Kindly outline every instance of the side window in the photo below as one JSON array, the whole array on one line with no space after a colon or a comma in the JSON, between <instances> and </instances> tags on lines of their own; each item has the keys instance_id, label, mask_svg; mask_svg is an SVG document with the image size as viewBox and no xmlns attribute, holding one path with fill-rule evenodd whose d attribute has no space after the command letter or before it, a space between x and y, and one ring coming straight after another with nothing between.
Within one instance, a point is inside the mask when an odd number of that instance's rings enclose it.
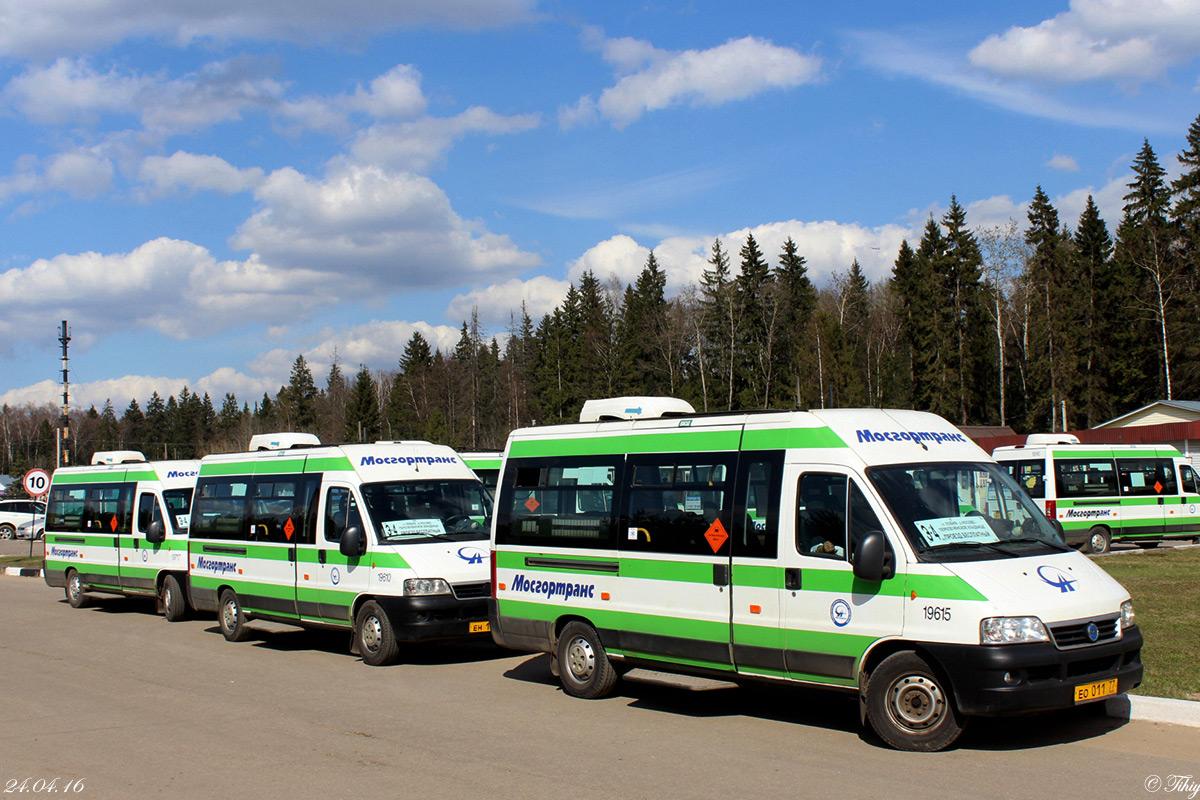
<instances>
[{"instance_id":1,"label":"side window","mask_svg":"<svg viewBox=\"0 0 1200 800\"><path fill-rule=\"evenodd\" d=\"M83 528L85 532L112 534L127 534L131 532L133 512L133 484L104 484L89 486L83 512Z\"/></svg>"},{"instance_id":2,"label":"side window","mask_svg":"<svg viewBox=\"0 0 1200 800\"><path fill-rule=\"evenodd\" d=\"M84 531L83 519L87 493L86 485L54 485L51 491L46 522L46 530L52 532L80 533Z\"/></svg>"},{"instance_id":3,"label":"side window","mask_svg":"<svg viewBox=\"0 0 1200 800\"><path fill-rule=\"evenodd\" d=\"M192 505L189 537L201 539L247 540L249 533L246 517L246 503L249 496L250 477L232 476L200 479L196 488Z\"/></svg>"},{"instance_id":4,"label":"side window","mask_svg":"<svg viewBox=\"0 0 1200 800\"><path fill-rule=\"evenodd\" d=\"M796 522L796 548L799 553L834 559L844 559L846 551L847 476L840 474L818 473L806 473L801 476L798 488L798 500Z\"/></svg>"},{"instance_id":5,"label":"side window","mask_svg":"<svg viewBox=\"0 0 1200 800\"><path fill-rule=\"evenodd\" d=\"M347 528L356 526L362 529L362 521L358 506L353 494L348 487L331 487L327 490L324 523L324 537L327 542L338 543Z\"/></svg>"},{"instance_id":6,"label":"side window","mask_svg":"<svg viewBox=\"0 0 1200 800\"><path fill-rule=\"evenodd\" d=\"M783 453L778 451L757 453L743 452L739 466L738 508L745 510L735 518L735 525L740 525L734 536L733 556L773 558L777 555Z\"/></svg>"},{"instance_id":7,"label":"side window","mask_svg":"<svg viewBox=\"0 0 1200 800\"><path fill-rule=\"evenodd\" d=\"M1114 462L1110 459L1055 459L1056 487L1056 495L1058 499L1068 499L1080 497L1117 496L1117 480Z\"/></svg>"},{"instance_id":8,"label":"side window","mask_svg":"<svg viewBox=\"0 0 1200 800\"><path fill-rule=\"evenodd\" d=\"M296 543L303 537L307 509L303 478L298 476L257 476L254 480L250 519L250 540L280 543Z\"/></svg>"},{"instance_id":9,"label":"side window","mask_svg":"<svg viewBox=\"0 0 1200 800\"><path fill-rule=\"evenodd\" d=\"M798 495L796 548L800 554L845 561L847 553L852 553L863 535L871 531L883 531L883 526L857 482L845 475L822 473L807 473L801 476Z\"/></svg>"},{"instance_id":10,"label":"side window","mask_svg":"<svg viewBox=\"0 0 1200 800\"><path fill-rule=\"evenodd\" d=\"M150 493L143 493L138 496L137 513L137 528L138 532L145 533L154 521L162 519L161 510L156 497Z\"/></svg>"},{"instance_id":11,"label":"side window","mask_svg":"<svg viewBox=\"0 0 1200 800\"><path fill-rule=\"evenodd\" d=\"M502 544L548 547L614 549L616 545L616 482L622 470L623 458L615 456L509 459L500 482L496 507L496 542Z\"/></svg>"},{"instance_id":12,"label":"side window","mask_svg":"<svg viewBox=\"0 0 1200 800\"><path fill-rule=\"evenodd\" d=\"M721 551L730 537L732 514L732 468L735 456L721 454L630 456L629 464L630 483L623 510L621 548L638 551L712 556Z\"/></svg>"},{"instance_id":13,"label":"side window","mask_svg":"<svg viewBox=\"0 0 1200 800\"><path fill-rule=\"evenodd\" d=\"M1183 494L1196 494L1200 493L1200 481L1198 481L1196 472L1192 467L1186 464L1181 464L1179 468Z\"/></svg>"},{"instance_id":14,"label":"side window","mask_svg":"<svg viewBox=\"0 0 1200 800\"><path fill-rule=\"evenodd\" d=\"M1141 496L1172 495L1177 493L1174 469L1170 459L1150 458L1121 458L1116 461L1122 496Z\"/></svg>"},{"instance_id":15,"label":"side window","mask_svg":"<svg viewBox=\"0 0 1200 800\"><path fill-rule=\"evenodd\" d=\"M1027 460L1002 462L1009 473L1030 497L1036 499L1043 499L1045 495L1045 463L1044 459Z\"/></svg>"}]
</instances>

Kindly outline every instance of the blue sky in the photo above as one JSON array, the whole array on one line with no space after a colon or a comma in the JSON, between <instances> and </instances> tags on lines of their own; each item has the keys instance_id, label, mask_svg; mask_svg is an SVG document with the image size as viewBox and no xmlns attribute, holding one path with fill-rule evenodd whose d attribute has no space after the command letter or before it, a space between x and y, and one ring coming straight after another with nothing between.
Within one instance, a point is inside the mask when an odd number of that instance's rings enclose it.
<instances>
[{"instance_id":1,"label":"blue sky","mask_svg":"<svg viewBox=\"0 0 1200 800\"><path fill-rule=\"evenodd\" d=\"M916 240L929 214L940 216L954 194L981 229L1023 217L1038 184L1073 225L1090 193L1115 229L1133 156L1147 137L1170 175L1200 105L1200 0L1076 0L1070 3L718 2L593 3L528 0L218 0L189 4L142 0L0 0L0 404L57 403L59 323L69 320L74 404L116 407L189 388L252 403L286 383L295 356L303 353L322 387L335 350L345 372L393 369L414 329L447 350L475 307L488 334L502 335L522 301L536 320L555 306L584 269L629 283L653 248L675 292L699 277L714 237L735 253L751 231L773 262L785 237L795 238L819 286L858 259L872 282L888 275L901 239Z\"/></svg>"}]
</instances>

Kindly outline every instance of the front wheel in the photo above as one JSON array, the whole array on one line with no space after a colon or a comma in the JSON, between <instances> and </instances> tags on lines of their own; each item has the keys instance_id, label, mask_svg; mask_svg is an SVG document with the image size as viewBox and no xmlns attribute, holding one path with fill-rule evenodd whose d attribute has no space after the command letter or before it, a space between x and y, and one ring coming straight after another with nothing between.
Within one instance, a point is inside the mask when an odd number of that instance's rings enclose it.
<instances>
[{"instance_id":1,"label":"front wheel","mask_svg":"<svg viewBox=\"0 0 1200 800\"><path fill-rule=\"evenodd\" d=\"M1091 529L1087 540L1084 546L1084 552L1095 554L1103 554L1109 551L1111 543L1111 535L1107 529L1101 526L1096 526Z\"/></svg>"},{"instance_id":2,"label":"front wheel","mask_svg":"<svg viewBox=\"0 0 1200 800\"><path fill-rule=\"evenodd\" d=\"M374 601L368 601L361 607L356 618L355 632L358 648L364 662L373 666L383 666L393 663L398 655L399 649L390 620L379 604Z\"/></svg>"},{"instance_id":3,"label":"front wheel","mask_svg":"<svg viewBox=\"0 0 1200 800\"><path fill-rule=\"evenodd\" d=\"M72 569L68 574L65 586L65 595L68 602L73 608L80 608L86 605L87 601L84 585L78 572Z\"/></svg>"},{"instance_id":4,"label":"front wheel","mask_svg":"<svg viewBox=\"0 0 1200 800\"><path fill-rule=\"evenodd\" d=\"M912 651L902 651L889 656L876 667L869 677L866 690L868 719L875 732L889 745L900 750L930 752L939 751L952 744L961 735L966 721L959 715L950 692L925 660Z\"/></svg>"},{"instance_id":5,"label":"front wheel","mask_svg":"<svg viewBox=\"0 0 1200 800\"><path fill-rule=\"evenodd\" d=\"M173 622L183 619L186 612L186 604L183 593L178 581L174 575L167 575L163 582L160 597L160 601L166 620Z\"/></svg>"},{"instance_id":6,"label":"front wheel","mask_svg":"<svg viewBox=\"0 0 1200 800\"><path fill-rule=\"evenodd\" d=\"M601 698L611 693L618 677L595 630L584 622L572 621L565 626L558 639L557 652L561 682L565 691L574 696L586 699Z\"/></svg>"},{"instance_id":7,"label":"front wheel","mask_svg":"<svg viewBox=\"0 0 1200 800\"><path fill-rule=\"evenodd\" d=\"M228 641L235 642L245 641L249 634L244 613L235 592L230 589L226 589L220 594L218 619L221 632Z\"/></svg>"}]
</instances>

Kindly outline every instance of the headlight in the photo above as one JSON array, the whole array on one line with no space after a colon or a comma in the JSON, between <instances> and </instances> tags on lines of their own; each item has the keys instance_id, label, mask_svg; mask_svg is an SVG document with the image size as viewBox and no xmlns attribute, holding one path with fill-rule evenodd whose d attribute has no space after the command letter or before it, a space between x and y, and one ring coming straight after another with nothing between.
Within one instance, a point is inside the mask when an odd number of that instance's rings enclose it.
<instances>
[{"instance_id":1,"label":"headlight","mask_svg":"<svg viewBox=\"0 0 1200 800\"><path fill-rule=\"evenodd\" d=\"M1120 608L1121 614L1121 629L1124 630L1132 627L1136 625L1136 616L1132 606L1132 601L1129 600L1122 603Z\"/></svg>"},{"instance_id":2,"label":"headlight","mask_svg":"<svg viewBox=\"0 0 1200 800\"><path fill-rule=\"evenodd\" d=\"M981 643L985 645L1036 642L1049 641L1049 636L1043 622L1038 617L998 617L983 619L980 624Z\"/></svg>"},{"instance_id":3,"label":"headlight","mask_svg":"<svg viewBox=\"0 0 1200 800\"><path fill-rule=\"evenodd\" d=\"M450 594L451 590L449 584L444 579L436 578L434 579L406 579L403 584L404 594L412 596Z\"/></svg>"}]
</instances>

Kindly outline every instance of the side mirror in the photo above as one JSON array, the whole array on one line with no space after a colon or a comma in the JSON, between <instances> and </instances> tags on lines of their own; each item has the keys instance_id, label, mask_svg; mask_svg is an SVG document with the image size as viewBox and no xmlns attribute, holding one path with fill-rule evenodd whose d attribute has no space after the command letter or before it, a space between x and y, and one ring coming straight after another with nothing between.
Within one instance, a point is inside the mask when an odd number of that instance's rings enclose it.
<instances>
[{"instance_id":1,"label":"side mirror","mask_svg":"<svg viewBox=\"0 0 1200 800\"><path fill-rule=\"evenodd\" d=\"M165 527L162 519L156 519L150 523L145 533L145 537L148 542L155 544L161 544L165 539Z\"/></svg>"},{"instance_id":2,"label":"side mirror","mask_svg":"<svg viewBox=\"0 0 1200 800\"><path fill-rule=\"evenodd\" d=\"M859 540L851 555L854 576L866 582L878 583L895 575L894 561L887 552L885 534L881 531L876 530L865 533Z\"/></svg>"},{"instance_id":3,"label":"side mirror","mask_svg":"<svg viewBox=\"0 0 1200 800\"><path fill-rule=\"evenodd\" d=\"M361 529L356 526L351 526L344 531L339 542L339 550L341 554L349 558L353 558L363 555L366 550L366 542Z\"/></svg>"}]
</instances>

